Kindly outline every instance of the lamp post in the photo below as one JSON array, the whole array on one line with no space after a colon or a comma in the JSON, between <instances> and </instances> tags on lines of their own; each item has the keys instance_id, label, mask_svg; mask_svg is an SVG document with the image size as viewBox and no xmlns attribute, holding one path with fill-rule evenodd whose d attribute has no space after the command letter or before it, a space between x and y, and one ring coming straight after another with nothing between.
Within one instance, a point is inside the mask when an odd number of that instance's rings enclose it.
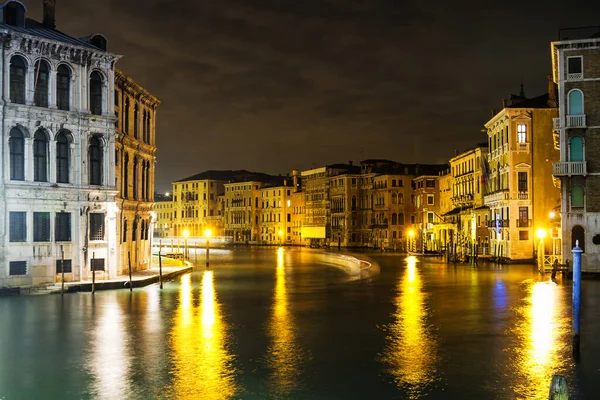
<instances>
[{"instance_id":1,"label":"lamp post","mask_svg":"<svg viewBox=\"0 0 600 400\"><path fill-rule=\"evenodd\" d=\"M210 237L212 236L212 232L211 229L206 229L204 233L205 234L206 242L206 268L209 268L209 259Z\"/></svg>"},{"instance_id":2,"label":"lamp post","mask_svg":"<svg viewBox=\"0 0 600 400\"><path fill-rule=\"evenodd\" d=\"M283 243L283 234L282 230L279 230L278 233L280 241L280 247Z\"/></svg>"},{"instance_id":3,"label":"lamp post","mask_svg":"<svg viewBox=\"0 0 600 400\"><path fill-rule=\"evenodd\" d=\"M188 254L187 239L189 236L189 230L185 229L183 232L184 240L184 258L186 259L188 258Z\"/></svg>"},{"instance_id":4,"label":"lamp post","mask_svg":"<svg viewBox=\"0 0 600 400\"><path fill-rule=\"evenodd\" d=\"M545 273L544 268L544 239L546 235L547 231L543 228L541 228L537 230L536 234L537 236L540 240L538 247L538 266L541 274Z\"/></svg>"}]
</instances>

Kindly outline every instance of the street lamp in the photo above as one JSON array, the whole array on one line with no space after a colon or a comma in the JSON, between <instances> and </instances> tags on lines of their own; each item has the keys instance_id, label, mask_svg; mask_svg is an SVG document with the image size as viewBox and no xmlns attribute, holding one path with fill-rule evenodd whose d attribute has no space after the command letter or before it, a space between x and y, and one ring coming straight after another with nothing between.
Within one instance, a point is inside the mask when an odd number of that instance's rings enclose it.
<instances>
[{"instance_id":1,"label":"street lamp","mask_svg":"<svg viewBox=\"0 0 600 400\"><path fill-rule=\"evenodd\" d=\"M212 237L212 233L211 229L206 229L204 232L206 240L206 268L210 267L209 266L209 242L211 235Z\"/></svg>"},{"instance_id":2,"label":"street lamp","mask_svg":"<svg viewBox=\"0 0 600 400\"><path fill-rule=\"evenodd\" d=\"M189 236L189 231L190 230L186 229L183 231L184 241L184 258L188 259L188 254L187 239Z\"/></svg>"},{"instance_id":3,"label":"street lamp","mask_svg":"<svg viewBox=\"0 0 600 400\"><path fill-rule=\"evenodd\" d=\"M541 228L537 230L536 235L540 240L540 242L538 248L538 265L542 274L545 272L544 269L544 239L547 233L545 229Z\"/></svg>"},{"instance_id":4,"label":"street lamp","mask_svg":"<svg viewBox=\"0 0 600 400\"><path fill-rule=\"evenodd\" d=\"M282 230L279 230L278 233L280 240L280 245L282 245L283 241L283 234Z\"/></svg>"},{"instance_id":5,"label":"street lamp","mask_svg":"<svg viewBox=\"0 0 600 400\"><path fill-rule=\"evenodd\" d=\"M409 251L412 251L413 243L413 239L415 234L414 230L410 229L408 233L410 239L409 244Z\"/></svg>"}]
</instances>

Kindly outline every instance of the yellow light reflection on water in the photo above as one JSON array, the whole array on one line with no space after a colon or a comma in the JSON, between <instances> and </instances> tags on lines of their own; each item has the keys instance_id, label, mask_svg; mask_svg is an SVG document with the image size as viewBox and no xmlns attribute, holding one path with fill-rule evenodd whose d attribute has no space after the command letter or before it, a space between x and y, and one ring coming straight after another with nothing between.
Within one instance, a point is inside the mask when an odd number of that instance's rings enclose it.
<instances>
[{"instance_id":1,"label":"yellow light reflection on water","mask_svg":"<svg viewBox=\"0 0 600 400\"><path fill-rule=\"evenodd\" d=\"M191 273L182 277L178 308L175 314L171 337L171 344L173 355L173 381L171 390L173 397L185 399L228 399L233 398L236 392L236 386L234 378L233 356L229 354L226 346L227 336L227 327L222 317L214 288L214 280L213 271L205 271L202 276L200 307L194 307L193 288L191 281Z\"/></svg>"},{"instance_id":2,"label":"yellow light reflection on water","mask_svg":"<svg viewBox=\"0 0 600 400\"><path fill-rule=\"evenodd\" d=\"M549 384L553 375L567 366L569 362L562 354L566 354L565 347L569 345L566 340L569 323L568 318L561 316L563 312L562 302L556 300L560 289L551 281L533 283L528 289L529 293L524 305L518 310L521 320L517 325L515 332L519 342L519 346L516 350L515 366L520 378L513 388L518 395L529 398L547 398Z\"/></svg>"},{"instance_id":3,"label":"yellow light reflection on water","mask_svg":"<svg viewBox=\"0 0 600 400\"><path fill-rule=\"evenodd\" d=\"M277 254L276 280L275 284L274 299L269 330L272 342L268 350L268 364L272 371L271 380L271 388L272 394L286 397L297 385L299 375L298 366L301 360L301 351L296 341L295 325L292 317L289 311L288 296L286 284L286 274L284 260L284 248L279 248Z\"/></svg>"},{"instance_id":4,"label":"yellow light reflection on water","mask_svg":"<svg viewBox=\"0 0 600 400\"><path fill-rule=\"evenodd\" d=\"M416 265L416 258L410 256L407 260L407 266L404 277L398 282L397 295L395 303L397 307L395 322L390 326L388 341L383 359L390 367L388 371L394 378L396 384L401 388L406 389L410 398L417 398L421 396L425 387L435 379L437 352L437 345L436 341L429 331L427 323L428 312L426 306L422 280Z\"/></svg>"}]
</instances>

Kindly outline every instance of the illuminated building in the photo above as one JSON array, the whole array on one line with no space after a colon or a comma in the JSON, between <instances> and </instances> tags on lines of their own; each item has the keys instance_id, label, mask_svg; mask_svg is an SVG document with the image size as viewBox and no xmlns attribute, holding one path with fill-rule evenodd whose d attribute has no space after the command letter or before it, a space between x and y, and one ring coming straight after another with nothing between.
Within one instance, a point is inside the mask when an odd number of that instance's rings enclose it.
<instances>
[{"instance_id":1,"label":"illuminated building","mask_svg":"<svg viewBox=\"0 0 600 400\"><path fill-rule=\"evenodd\" d=\"M269 244L289 244L291 240L292 221L291 220L292 212L291 201L293 189L293 185L287 185L285 180L283 186L269 186L260 189L257 203L260 208L259 215L256 216L259 223L259 239L262 243Z\"/></svg>"},{"instance_id":2,"label":"illuminated building","mask_svg":"<svg viewBox=\"0 0 600 400\"><path fill-rule=\"evenodd\" d=\"M411 196L411 203L413 207L413 214L411 217L411 226L414 230L415 234L416 244L413 248L418 252L430 250L439 250L439 246L434 239L434 224L441 221L439 210L439 177L436 175L420 175L412 180L413 193Z\"/></svg>"},{"instance_id":3,"label":"illuminated building","mask_svg":"<svg viewBox=\"0 0 600 400\"><path fill-rule=\"evenodd\" d=\"M525 96L522 87L520 95L512 95L509 101L503 100L503 109L492 117L486 124L489 145L488 162L482 176L485 183L484 204L490 208L489 222L490 252L492 257L516 260L530 260L534 258L536 241L534 235L536 229L545 226L548 222L548 213L560 203L560 191L554 186L552 176L552 163L560 158L553 144L553 119L559 114L556 107L555 86L550 82L549 93L530 99Z\"/></svg>"},{"instance_id":4,"label":"illuminated building","mask_svg":"<svg viewBox=\"0 0 600 400\"><path fill-rule=\"evenodd\" d=\"M117 219L115 153L114 81L115 63L121 57L106 50L107 40L99 33L86 38L75 38L55 30L55 1L45 0L43 23L26 18L26 8L20 1L8 0L0 5L1 30L0 37L3 47L3 75L2 135L1 148L0 220L7 222L0 224L0 286L17 286L56 282L60 277L60 261L64 250L65 280L90 279L92 263L100 277L113 277L117 273L118 257Z\"/></svg>"},{"instance_id":5,"label":"illuminated building","mask_svg":"<svg viewBox=\"0 0 600 400\"><path fill-rule=\"evenodd\" d=\"M438 183L439 189L438 188L439 202L438 211L441 218L434 223L433 228L434 243L436 243L436 250L441 251L445 251L449 249L450 244L454 243L453 240L456 230L457 222L457 217L453 212L454 208L452 198L453 198L454 178L451 172L451 169L447 168L439 173Z\"/></svg>"},{"instance_id":6,"label":"illuminated building","mask_svg":"<svg viewBox=\"0 0 600 400\"><path fill-rule=\"evenodd\" d=\"M452 178L452 194L451 198L453 209L444 215L455 218L457 230L452 242L456 244L456 251L460 254L474 254L476 245L478 254L486 254L489 247L489 236L488 227L489 209L484 203L484 196L483 171L486 167L488 150L487 142L474 148L461 153L449 160Z\"/></svg>"},{"instance_id":7,"label":"illuminated building","mask_svg":"<svg viewBox=\"0 0 600 400\"><path fill-rule=\"evenodd\" d=\"M115 143L116 155L116 185L119 192L116 199L119 210L117 215L118 225L117 235L119 242L118 273L126 273L130 261L133 271L151 268L151 241L155 224L153 220L154 183L156 156L156 110L160 101L120 71L115 70L115 113L117 117L116 132L118 138Z\"/></svg>"},{"instance_id":8,"label":"illuminated building","mask_svg":"<svg viewBox=\"0 0 600 400\"><path fill-rule=\"evenodd\" d=\"M583 251L581 260L583 271L600 272L600 251L596 245L600 243L600 231L597 226L597 221L600 214L600 158L600 145L597 138L600 130L600 100L598 95L600 88L600 71L598 67L600 59L600 40L597 27L560 30L560 40L551 44L552 54L553 80L558 86L559 115L554 119L555 143L560 153L560 161L554 163L553 174L559 181L562 193L561 212L563 244L552 229L553 251L561 250L566 258L570 258L571 250L575 246L577 240Z\"/></svg>"},{"instance_id":9,"label":"illuminated building","mask_svg":"<svg viewBox=\"0 0 600 400\"><path fill-rule=\"evenodd\" d=\"M154 237L165 237L172 236L171 229L173 225L173 214L174 216L172 198L169 196L163 196L159 197L155 194L155 203L154 210L156 214L156 220L154 230Z\"/></svg>"},{"instance_id":10,"label":"illuminated building","mask_svg":"<svg viewBox=\"0 0 600 400\"><path fill-rule=\"evenodd\" d=\"M232 237L233 243L250 243L258 240L259 230L259 219L258 215L260 207L260 188L264 183L256 181L248 181L246 182L240 182L223 184L225 188L224 201L225 201L223 214L224 224L224 235Z\"/></svg>"}]
</instances>

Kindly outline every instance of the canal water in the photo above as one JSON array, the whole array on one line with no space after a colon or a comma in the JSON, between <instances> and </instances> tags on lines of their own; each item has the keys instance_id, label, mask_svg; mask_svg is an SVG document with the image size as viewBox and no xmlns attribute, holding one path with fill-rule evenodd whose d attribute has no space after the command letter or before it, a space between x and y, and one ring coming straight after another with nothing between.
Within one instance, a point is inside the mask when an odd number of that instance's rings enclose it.
<instances>
[{"instance_id":1,"label":"canal water","mask_svg":"<svg viewBox=\"0 0 600 400\"><path fill-rule=\"evenodd\" d=\"M546 399L552 374L566 375L576 399L600 398L600 281L583 281L581 360L574 362L570 348L571 282L539 275L531 265L448 265L434 258L416 259L390 254L368 253L380 266L361 276L330 264L319 250L261 248L211 252L211 270L204 269L203 253L198 255L198 269L165 284L163 291L156 284L142 289L73 294L0 298L0 399L316 399Z\"/></svg>"}]
</instances>

